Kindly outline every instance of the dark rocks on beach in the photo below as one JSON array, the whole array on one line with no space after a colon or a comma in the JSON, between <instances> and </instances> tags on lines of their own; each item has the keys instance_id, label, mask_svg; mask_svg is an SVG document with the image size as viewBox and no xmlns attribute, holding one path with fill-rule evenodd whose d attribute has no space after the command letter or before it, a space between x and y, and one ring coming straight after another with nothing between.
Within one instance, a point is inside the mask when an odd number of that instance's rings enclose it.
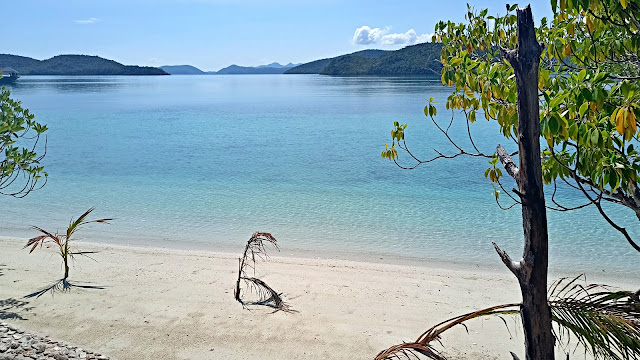
<instances>
[{"instance_id":1,"label":"dark rocks on beach","mask_svg":"<svg viewBox=\"0 0 640 360\"><path fill-rule=\"evenodd\" d=\"M55 341L47 337L42 337L24 332L3 322L0 322L0 360L110 360L109 357L60 342Z\"/></svg>"}]
</instances>

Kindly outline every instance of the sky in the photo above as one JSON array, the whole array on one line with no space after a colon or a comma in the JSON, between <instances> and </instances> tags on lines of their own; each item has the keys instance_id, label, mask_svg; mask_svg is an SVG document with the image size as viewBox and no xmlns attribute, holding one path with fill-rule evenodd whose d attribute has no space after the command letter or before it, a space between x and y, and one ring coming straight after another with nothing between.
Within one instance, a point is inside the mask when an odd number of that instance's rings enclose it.
<instances>
[{"instance_id":1,"label":"sky","mask_svg":"<svg viewBox=\"0 0 640 360\"><path fill-rule=\"evenodd\" d=\"M501 1L417 0L378 1L374 0L274 0L270 1L248 0L3 0L4 15L0 24L5 36L0 52L31 57L42 60L60 54L75 54L96 55L130 65L160 66L189 64L206 71L216 71L231 64L254 66L273 62L286 63L302 63L371 48L393 50L419 42L430 41L436 23L440 20L464 21L467 1L477 9L489 8L489 14L505 14L505 3ZM550 0L532 0L531 4L535 21L551 14Z\"/></svg>"}]
</instances>

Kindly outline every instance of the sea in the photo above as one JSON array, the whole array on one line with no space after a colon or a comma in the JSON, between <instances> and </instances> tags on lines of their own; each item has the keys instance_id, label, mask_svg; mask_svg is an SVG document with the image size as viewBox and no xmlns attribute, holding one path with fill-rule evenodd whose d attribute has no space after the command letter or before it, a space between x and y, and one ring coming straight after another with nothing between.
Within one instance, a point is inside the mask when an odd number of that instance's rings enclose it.
<instances>
[{"instance_id":1,"label":"sea","mask_svg":"<svg viewBox=\"0 0 640 360\"><path fill-rule=\"evenodd\" d=\"M36 116L37 121L48 126L45 157L42 162L49 174L47 185L22 199L0 196L0 235L26 238L37 235L32 226L63 232L71 220L94 206L93 218L116 218L111 224L91 224L77 233L79 240L133 246L240 252L253 232L271 232L278 240L282 253L327 258L413 259L424 263L449 262L471 267L483 265L502 267L492 241L518 259L523 247L522 215L519 206L503 211L496 203L493 186L483 174L490 165L487 158L462 156L425 163L412 170L404 170L381 156L395 121L408 124L405 140L413 155L425 161L441 153L451 155L457 151L422 111L432 96L437 105L437 121L462 146L472 151L464 116L444 108L452 89L442 86L438 77L332 77L316 75L234 75L226 76L23 76L11 88L12 95ZM548 211L551 271L620 274L640 278L640 255L591 207L569 212ZM480 117L469 129L478 149L492 155L498 143L515 152L517 144L501 135L495 122ZM640 224L631 210L607 205L606 211L640 242ZM584 203L583 196L567 186L558 186L556 200L567 206ZM401 150L399 162L408 167L416 163ZM512 205L503 190L499 201L504 206ZM507 191L516 185L505 178ZM548 199L554 188L547 188Z\"/></svg>"}]
</instances>

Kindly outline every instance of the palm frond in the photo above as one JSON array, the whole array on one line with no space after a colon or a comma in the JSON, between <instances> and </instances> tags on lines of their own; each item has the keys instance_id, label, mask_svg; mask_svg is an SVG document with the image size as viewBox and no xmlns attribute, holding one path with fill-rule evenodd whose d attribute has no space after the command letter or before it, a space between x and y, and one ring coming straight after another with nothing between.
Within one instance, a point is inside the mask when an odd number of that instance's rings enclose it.
<instances>
[{"instance_id":1,"label":"palm frond","mask_svg":"<svg viewBox=\"0 0 640 360\"><path fill-rule=\"evenodd\" d=\"M595 284L583 285L578 282L582 276L571 279L564 278L553 283L549 290L549 304L552 314L552 321L558 325L555 335L566 346L573 335L595 359L618 360L640 360L640 303L637 292L615 290L608 286ZM434 349L435 342L440 343L440 335L452 327L459 325L465 326L464 322L484 315L519 315L521 302L496 306L462 315L444 321L430 328L415 341L395 345L381 352L376 356L376 360L417 357L418 354L437 360L445 359L443 355Z\"/></svg>"},{"instance_id":2,"label":"palm frond","mask_svg":"<svg viewBox=\"0 0 640 360\"><path fill-rule=\"evenodd\" d=\"M521 303L513 303L495 306L461 315L451 318L433 326L419 336L415 342L408 342L393 346L380 352L374 360L394 359L398 359L402 357L408 358L412 355L416 358L418 353L424 355L429 358L437 360L447 360L444 356L434 348L435 341L440 343L440 335L449 329L457 325L467 326L463 323L469 320L488 315L512 315L519 314Z\"/></svg>"},{"instance_id":3,"label":"palm frond","mask_svg":"<svg viewBox=\"0 0 640 360\"><path fill-rule=\"evenodd\" d=\"M234 293L234 298L244 306L250 303L245 303L242 299L241 293L242 291L240 286L241 282L245 283L249 289L255 290L261 300L250 304L257 305L265 305L273 307L278 311L295 312L289 305L285 303L280 294L274 290L263 281L255 277L255 270L256 260L266 260L268 257L266 250L266 245L271 244L275 249L279 251L277 240L270 233L260 232L255 232L247 242L242 258L239 258L238 276ZM247 276L247 269L253 270L254 276Z\"/></svg>"},{"instance_id":4,"label":"palm frond","mask_svg":"<svg viewBox=\"0 0 640 360\"><path fill-rule=\"evenodd\" d=\"M250 304L270 306L276 310L273 311L296 312L282 298L280 293L277 292L260 279L252 277L248 278L242 277L242 279L247 285L247 286L258 294L260 299L260 300ZM246 304L243 300L241 303Z\"/></svg>"},{"instance_id":5,"label":"palm frond","mask_svg":"<svg viewBox=\"0 0 640 360\"><path fill-rule=\"evenodd\" d=\"M67 229L67 239L71 238L71 236L79 227L84 221L84 219L96 208L92 207L75 220L72 220L70 224Z\"/></svg>"},{"instance_id":6,"label":"palm frond","mask_svg":"<svg viewBox=\"0 0 640 360\"><path fill-rule=\"evenodd\" d=\"M559 325L559 329L554 336L566 343L573 337L596 359L626 360L635 360L640 359L640 303L634 296L634 292L616 290L604 285L595 284L583 285L575 278L571 280L565 278L557 281L552 287L555 291L550 292L549 303L552 314L552 320Z\"/></svg>"}]
</instances>

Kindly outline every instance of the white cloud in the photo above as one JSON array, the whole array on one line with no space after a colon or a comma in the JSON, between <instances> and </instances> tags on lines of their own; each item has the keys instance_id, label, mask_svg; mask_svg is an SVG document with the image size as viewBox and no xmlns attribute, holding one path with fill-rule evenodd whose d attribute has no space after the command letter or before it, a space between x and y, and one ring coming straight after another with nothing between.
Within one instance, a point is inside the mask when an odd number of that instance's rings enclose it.
<instances>
[{"instance_id":1,"label":"white cloud","mask_svg":"<svg viewBox=\"0 0 640 360\"><path fill-rule=\"evenodd\" d=\"M404 33L389 33L391 28L387 27L383 29L377 28L371 28L368 26L363 26L355 30L352 43L360 45L378 44L387 45L413 45L413 44L429 42L431 40L432 34L421 34L419 36L413 28Z\"/></svg>"},{"instance_id":2,"label":"white cloud","mask_svg":"<svg viewBox=\"0 0 640 360\"><path fill-rule=\"evenodd\" d=\"M423 35L418 35L416 39L416 43L422 43L431 42L434 34L421 34Z\"/></svg>"},{"instance_id":3,"label":"white cloud","mask_svg":"<svg viewBox=\"0 0 640 360\"><path fill-rule=\"evenodd\" d=\"M100 19L92 17L92 18L80 20L75 20L73 21L77 24L85 25L92 24L96 23L100 21Z\"/></svg>"},{"instance_id":4,"label":"white cloud","mask_svg":"<svg viewBox=\"0 0 640 360\"><path fill-rule=\"evenodd\" d=\"M360 44L364 45L378 43L383 36L391 29L387 27L386 29L374 28L373 29L368 26L363 26L355 30L353 38L353 42L356 44Z\"/></svg>"}]
</instances>

